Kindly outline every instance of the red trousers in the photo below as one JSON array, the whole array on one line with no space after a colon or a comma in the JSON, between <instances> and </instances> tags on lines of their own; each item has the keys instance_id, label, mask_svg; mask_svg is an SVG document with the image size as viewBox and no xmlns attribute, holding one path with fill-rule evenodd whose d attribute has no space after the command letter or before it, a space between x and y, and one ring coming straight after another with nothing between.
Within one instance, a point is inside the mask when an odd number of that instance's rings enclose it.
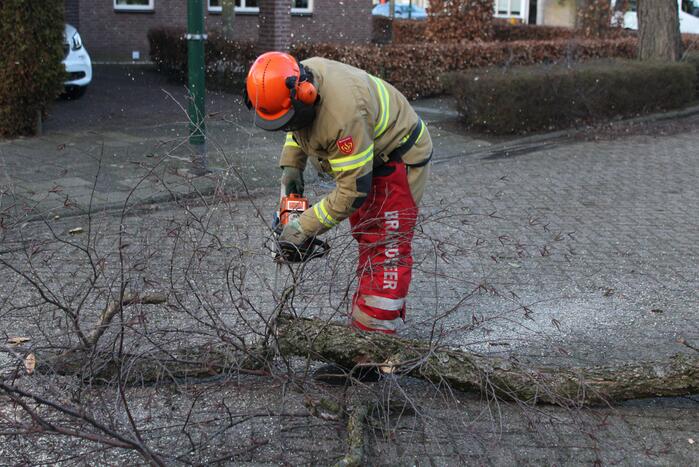
<instances>
[{"instance_id":1,"label":"red trousers","mask_svg":"<svg viewBox=\"0 0 699 467\"><path fill-rule=\"evenodd\" d=\"M411 254L411 246L418 210L411 193L407 178L406 167L402 162L390 162L374 173L371 191L363 205L350 218L352 233L359 245L359 259L357 271L359 282L357 290L354 295L350 320L352 325L363 330L376 331L393 334L404 321L406 300L411 279L413 260Z\"/></svg>"}]
</instances>

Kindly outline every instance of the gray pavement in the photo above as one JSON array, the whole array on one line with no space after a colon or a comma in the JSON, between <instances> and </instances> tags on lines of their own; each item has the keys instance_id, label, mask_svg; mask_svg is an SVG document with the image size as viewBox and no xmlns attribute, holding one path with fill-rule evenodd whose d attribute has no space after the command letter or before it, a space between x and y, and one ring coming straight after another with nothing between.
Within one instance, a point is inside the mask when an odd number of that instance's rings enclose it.
<instances>
[{"instance_id":1,"label":"gray pavement","mask_svg":"<svg viewBox=\"0 0 699 467\"><path fill-rule=\"evenodd\" d=\"M32 211L48 217L85 212L90 205L92 209L118 209L127 198L133 203L161 202L178 197L212 193L220 185L221 177L206 177L194 180L187 172L192 154L187 143L187 94L184 85L167 80L148 67L100 66L96 67L93 83L83 98L77 101L57 100L44 125L44 134L36 138L0 141L0 179L4 194L10 194L17 208ZM208 152L211 166L227 171L225 191L233 194L275 185L278 174L276 163L283 138L281 134L264 132L253 125L252 116L243 105L240 96L210 91L207 100ZM452 131L441 132L435 127L438 149L447 145L478 148L491 143ZM443 113L444 102L440 99L422 101L423 117L429 123L453 124L458 120L453 113ZM7 208L8 203L6 195L2 208ZM245 181L245 188L240 181L241 176Z\"/></svg>"},{"instance_id":2,"label":"gray pavement","mask_svg":"<svg viewBox=\"0 0 699 467\"><path fill-rule=\"evenodd\" d=\"M507 150L507 141L466 133L441 98L415 103L428 123L436 146L435 164L414 246L416 264L405 336L437 339L470 351L510 355L524 361L568 366L661 360L677 352L694 352L677 340L681 338L699 348L699 185L699 117L683 118L680 132L646 126L622 136L589 135L578 140L557 140ZM236 298L217 295L227 280L211 273L231 264L246 270L245 294L262 310L272 309L274 268L262 246L266 212L274 210L277 193L275 164L282 137L255 130L237 96L212 93L210 105L211 161L228 171L220 176L191 179L181 169L187 166L186 122L180 108L184 90L142 68L132 71L97 70L95 85L81 102L58 102L41 137L0 142L0 213L42 214L58 232L89 226L82 212L107 208L95 222L109 243L122 228L127 234L128 251L142 241L152 266L136 275L147 284L166 283L167 274L185 274L179 262L168 263L174 240L162 233L187 227L196 238L198 223L205 224L218 246L189 277L221 301L192 312L198 320L186 322L194 329L214 310L235 325ZM441 391L426 384L406 381L401 389L420 406L420 417L403 417L388 424L392 429L372 430L372 457L374 465L552 464L697 465L699 403L695 397L639 401L582 411L574 407L533 409ZM244 423L233 434L271 442L236 459L242 463L328 463L344 448L343 427L303 418L301 396L257 382L254 386L227 385L225 401L252 400L239 413L273 410L294 413L277 424L263 418ZM329 234L334 249L328 261L312 263L296 298L296 311L306 316L336 317L346 309L346 289L351 291L355 250L344 225ZM183 316L169 309L147 319L150 332L177 333ZM139 388L133 398L136 407L143 401L143 424L153 428L164 415L151 407L152 393ZM18 310L0 315L7 334L30 333ZM160 388L172 405L186 411L195 396ZM146 214L133 213L125 222L116 210L127 200L145 205ZM42 223L30 223L22 231L27 238L47 235ZM315 198L329 189L309 175L309 193ZM7 276L0 287L5 295L21 292ZM193 208L167 202L179 196L197 199ZM78 274L80 269L68 261L58 269L67 277ZM2 250L23 244L24 239L7 238ZM208 245L205 240L191 240L194 246ZM207 409L219 403L218 392ZM178 260L190 261L188 250Z\"/></svg>"}]
</instances>

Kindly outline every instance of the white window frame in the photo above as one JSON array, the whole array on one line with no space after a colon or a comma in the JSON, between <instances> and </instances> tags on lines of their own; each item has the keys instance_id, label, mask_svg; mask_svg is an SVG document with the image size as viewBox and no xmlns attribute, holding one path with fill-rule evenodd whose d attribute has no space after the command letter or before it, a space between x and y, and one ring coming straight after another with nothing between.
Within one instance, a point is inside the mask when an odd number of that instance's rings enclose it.
<instances>
[{"instance_id":1,"label":"white window frame","mask_svg":"<svg viewBox=\"0 0 699 467\"><path fill-rule=\"evenodd\" d=\"M306 8L291 8L291 12L292 14L296 13L301 14L308 14L313 12L313 6L314 1L312 0L308 0L308 7Z\"/></svg>"},{"instance_id":2,"label":"white window frame","mask_svg":"<svg viewBox=\"0 0 699 467\"><path fill-rule=\"evenodd\" d=\"M519 14L512 14L512 10L511 6L512 0L508 0L508 4L507 13L503 14L499 13L498 7L497 3L499 2L496 0L493 2L494 6L494 17L501 18L519 18L524 19L528 18L528 14L524 12L529 9L529 2L526 0L518 0L520 3L520 10Z\"/></svg>"},{"instance_id":3,"label":"white window frame","mask_svg":"<svg viewBox=\"0 0 699 467\"><path fill-rule=\"evenodd\" d=\"M121 11L154 11L155 4L155 0L148 0L148 5L125 5L116 3L119 0L113 0L114 10Z\"/></svg>"},{"instance_id":4,"label":"white window frame","mask_svg":"<svg viewBox=\"0 0 699 467\"><path fill-rule=\"evenodd\" d=\"M241 0L241 6L235 6L235 12L242 13L259 13L259 7L249 7L245 6L246 0ZM211 6L211 0L207 0L207 6L209 12L222 13L222 6Z\"/></svg>"},{"instance_id":5,"label":"white window frame","mask_svg":"<svg viewBox=\"0 0 699 467\"><path fill-rule=\"evenodd\" d=\"M235 7L235 12L246 13L259 13L259 7L248 7L244 6L247 0L241 0L241 7ZM309 4L307 8L291 8L291 14L307 14L313 12L313 0L308 1ZM211 6L211 0L207 0L207 6L209 12L214 12L218 13L222 12L222 6Z\"/></svg>"}]
</instances>

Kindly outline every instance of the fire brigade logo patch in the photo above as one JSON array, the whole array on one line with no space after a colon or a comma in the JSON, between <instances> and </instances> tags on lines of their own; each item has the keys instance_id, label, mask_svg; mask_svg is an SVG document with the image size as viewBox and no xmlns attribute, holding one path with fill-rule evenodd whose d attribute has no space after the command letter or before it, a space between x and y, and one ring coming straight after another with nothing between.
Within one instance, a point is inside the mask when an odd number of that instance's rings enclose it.
<instances>
[{"instance_id":1,"label":"fire brigade logo patch","mask_svg":"<svg viewBox=\"0 0 699 467\"><path fill-rule=\"evenodd\" d=\"M350 136L339 139L336 143L341 153L348 155L352 153L354 148L353 141L351 136Z\"/></svg>"}]
</instances>

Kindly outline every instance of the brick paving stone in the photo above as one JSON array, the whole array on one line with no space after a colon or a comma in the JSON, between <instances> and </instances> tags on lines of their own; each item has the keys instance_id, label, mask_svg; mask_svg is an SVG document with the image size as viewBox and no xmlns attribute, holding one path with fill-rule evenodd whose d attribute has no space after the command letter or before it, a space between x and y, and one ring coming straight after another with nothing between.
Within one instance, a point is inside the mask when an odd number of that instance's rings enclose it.
<instances>
[{"instance_id":1,"label":"brick paving stone","mask_svg":"<svg viewBox=\"0 0 699 467\"><path fill-rule=\"evenodd\" d=\"M699 266L699 157L699 131L663 136L639 135L606 141L560 142L534 152L495 159L473 154L445 161L470 145L481 150L487 143L430 120L438 150L414 245L416 265L404 336L429 339L433 324L441 341L470 351L515 356L523 361L561 365L591 365L664 358L689 349L677 343L679 336L698 344ZM407 392L422 409L417 417L407 416L371 433L371 465L438 465L591 464L692 465L697 463L697 426L699 403L691 399L647 400L588 410L541 407L534 409L457 394L445 395L424 384L403 380ZM164 166L157 181L144 181L134 193L140 199L200 189L171 170L181 164L182 122L166 118L156 127L136 122L132 128L60 129L36 139L21 139L0 143L0 184L24 202L35 198L46 211L63 206L67 194L86 206L100 156L104 164L97 185L99 203L123 199L148 171L139 163L162 160ZM276 159L281 135L267 135L250 127L234 98L226 98L232 108L210 126L217 164L227 160L256 191L254 200L199 207L197 213L211 212L211 227L223 243L241 248L241 262L257 280L247 285L259 308L273 310L272 281L274 269L259 234L269 222L257 213L274 211L278 196ZM245 422L229 432L231 444L256 436L271 442L235 463L260 465L332 463L346 449L344 424L301 418ZM344 224L327 236L334 246L329 260L309 265L295 304L300 315L341 318L353 287L355 248ZM304 410L301 394L282 395L262 380L258 386L226 386L225 399L245 410ZM126 223L128 234L158 239L177 210L166 204L142 216L135 214ZM106 242L118 232L119 219L107 213L98 218ZM163 309L162 316L149 317L149 326L169 328L176 318ZM161 240L151 261L166 265L170 240ZM328 190L309 173L308 191L316 199ZM179 412L192 402L185 393L169 396ZM161 413L144 405L138 413L155 425ZM79 217L53 224L62 233L80 223ZM25 226L24 235L46 235L37 223ZM21 323L8 316L7 332L24 332ZM223 278L205 276L213 288L224 287ZM212 257L209 269L221 267L228 258ZM0 211L17 200L0 195ZM165 390L159 390L155 405L165 405ZM61 193L50 192L56 180L63 180ZM70 277L72 264L67 260L60 272ZM235 314L221 309L221 316L235 322ZM15 294L12 281L1 282ZM143 400L153 395L145 388Z\"/></svg>"}]
</instances>

